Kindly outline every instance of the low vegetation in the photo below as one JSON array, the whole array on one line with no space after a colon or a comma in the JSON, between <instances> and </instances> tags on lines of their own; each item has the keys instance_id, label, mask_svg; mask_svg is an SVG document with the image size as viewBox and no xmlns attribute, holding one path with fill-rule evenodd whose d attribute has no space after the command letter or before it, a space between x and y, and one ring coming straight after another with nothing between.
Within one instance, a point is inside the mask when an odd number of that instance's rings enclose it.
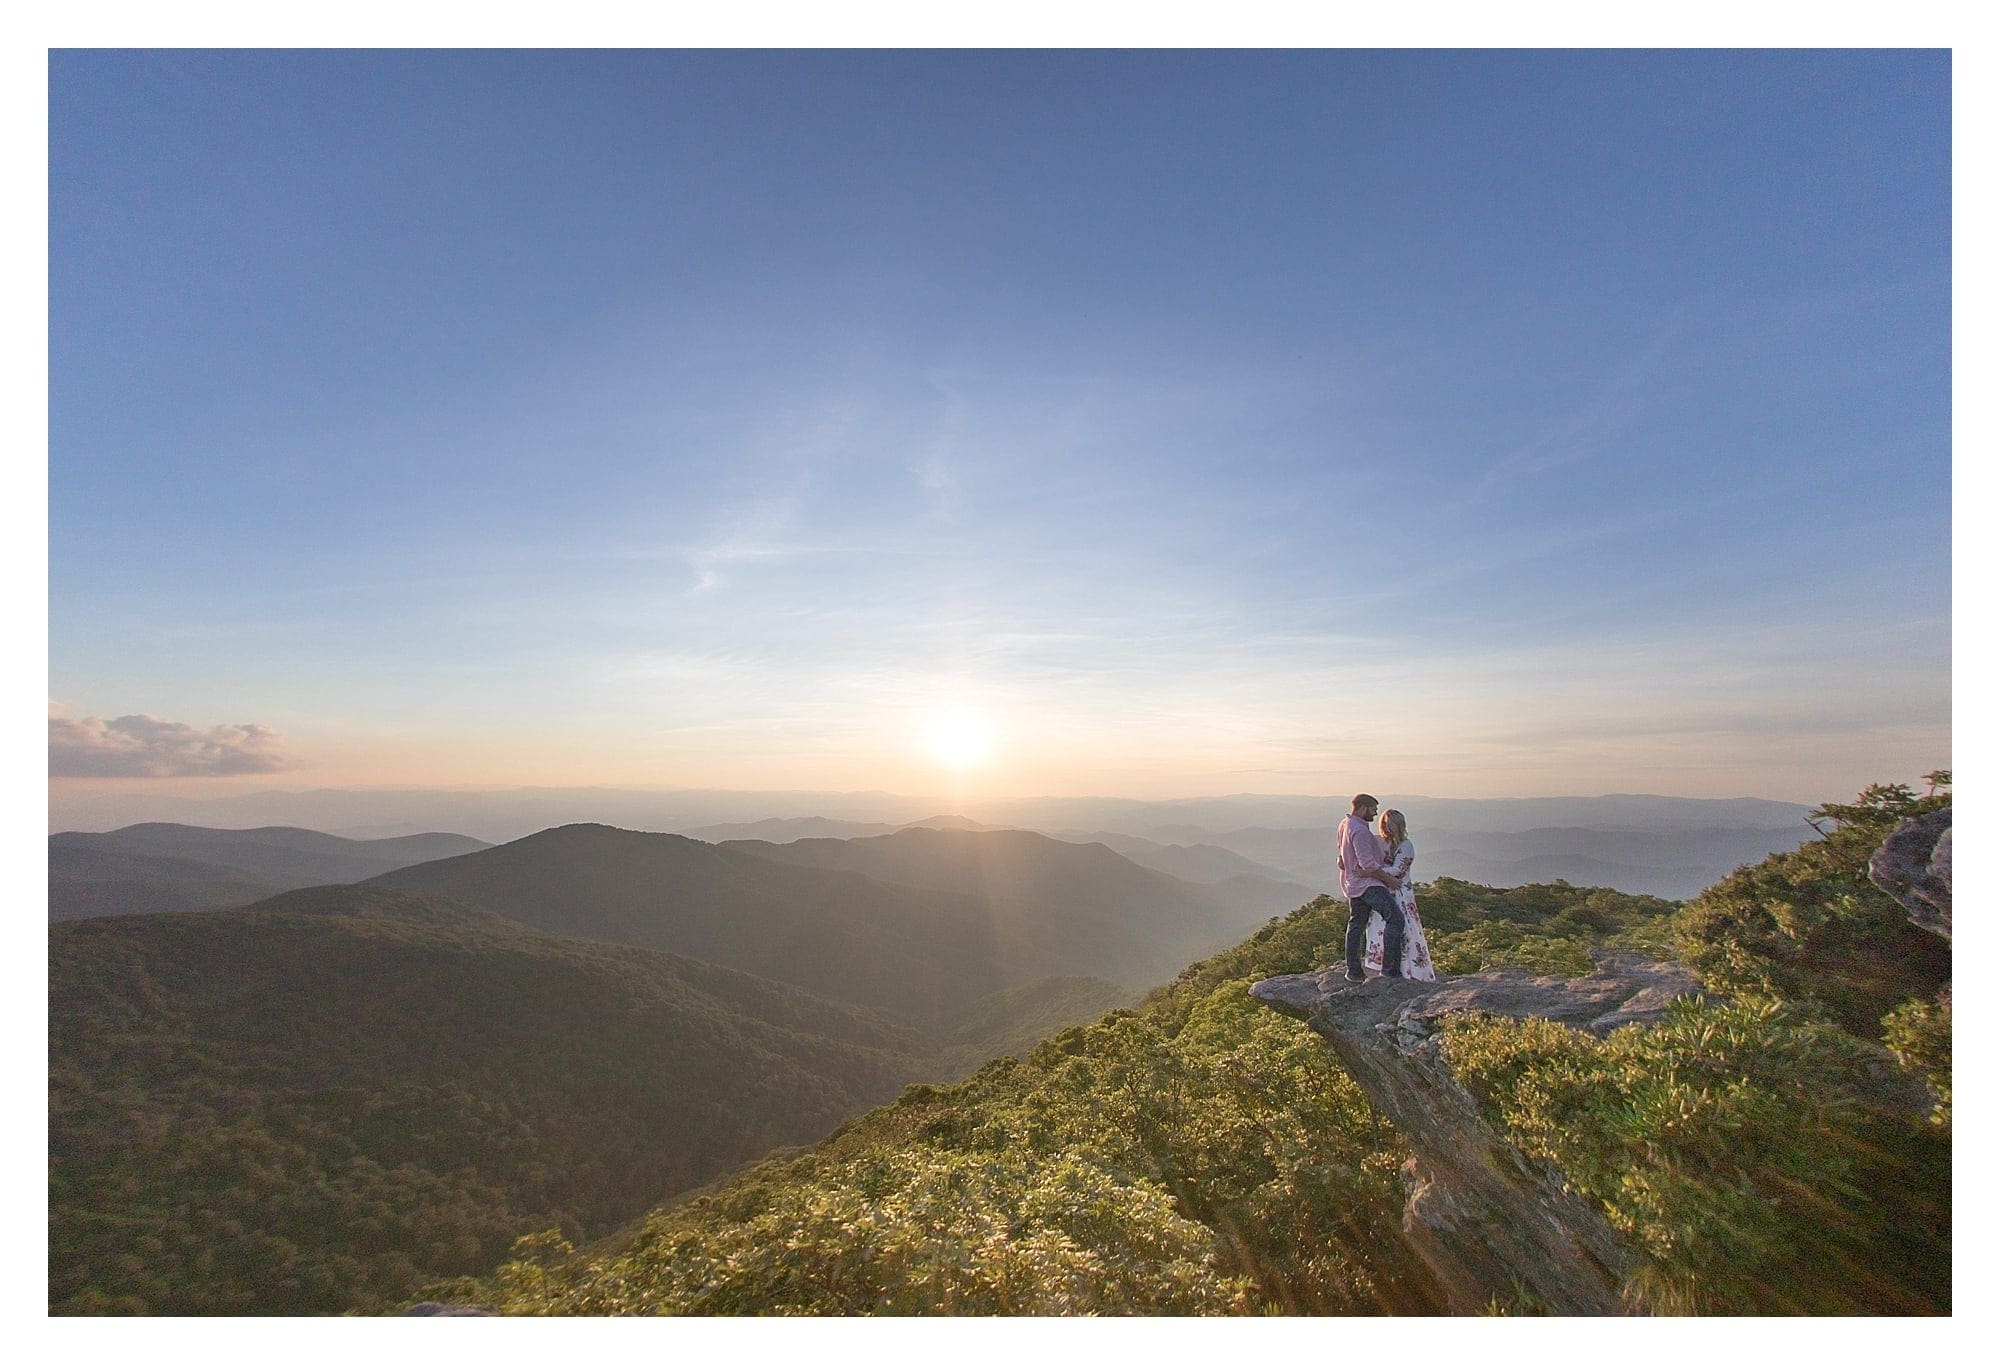
<instances>
[{"instance_id":1,"label":"low vegetation","mask_svg":"<svg viewBox=\"0 0 2000 1365\"><path fill-rule=\"evenodd\" d=\"M1641 1308L1662 1313L1914 1314L1950 1312L1950 1141L1881 1098L1872 1058L1848 1034L1779 1006L1680 1002L1659 1026L1616 1031L1605 1040L1540 1020L1465 1019L1446 1033L1446 1057L1521 1150L1556 1164L1571 1187L1600 1204L1637 1253L1639 1269L1626 1289Z\"/></svg>"},{"instance_id":2,"label":"low vegetation","mask_svg":"<svg viewBox=\"0 0 2000 1365\"><path fill-rule=\"evenodd\" d=\"M1822 805L1811 814L1824 833L1796 850L1735 871L1691 901L1676 923L1678 950L1709 986L1738 1000L1790 1003L1871 1042L1884 1038L1884 1017L1913 1001L1932 1001L1951 976L1949 942L1911 924L1904 908L1868 880L1867 859L1903 820L1950 804L1949 772L1930 774L1930 790L1921 797L1904 784L1870 785L1853 802Z\"/></svg>"}]
</instances>

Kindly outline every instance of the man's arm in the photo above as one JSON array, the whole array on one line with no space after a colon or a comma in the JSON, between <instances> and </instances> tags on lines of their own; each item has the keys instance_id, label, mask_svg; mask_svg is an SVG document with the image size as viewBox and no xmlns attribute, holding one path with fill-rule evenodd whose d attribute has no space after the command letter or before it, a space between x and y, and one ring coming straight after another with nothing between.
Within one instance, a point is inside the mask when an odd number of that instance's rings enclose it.
<instances>
[{"instance_id":1,"label":"man's arm","mask_svg":"<svg viewBox=\"0 0 2000 1365\"><path fill-rule=\"evenodd\" d=\"M1393 891L1402 886L1402 878L1392 872L1384 862L1389 853L1373 830L1354 837L1354 872Z\"/></svg>"},{"instance_id":2,"label":"man's arm","mask_svg":"<svg viewBox=\"0 0 2000 1365\"><path fill-rule=\"evenodd\" d=\"M1355 837L1350 845L1354 858L1354 869L1360 876L1374 880L1392 889L1400 886L1400 878L1385 869L1383 860L1384 852L1381 842L1370 830L1365 835Z\"/></svg>"}]
</instances>

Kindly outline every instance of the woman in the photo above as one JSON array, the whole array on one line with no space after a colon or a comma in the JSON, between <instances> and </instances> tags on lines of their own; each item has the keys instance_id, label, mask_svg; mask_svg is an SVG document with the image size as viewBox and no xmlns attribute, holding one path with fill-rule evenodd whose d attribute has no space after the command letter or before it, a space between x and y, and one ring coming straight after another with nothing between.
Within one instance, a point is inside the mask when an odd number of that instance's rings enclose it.
<instances>
[{"instance_id":1,"label":"woman","mask_svg":"<svg viewBox=\"0 0 2000 1365\"><path fill-rule=\"evenodd\" d=\"M1414 844L1408 839L1406 820L1401 812L1393 809L1384 812L1379 823L1387 857L1383 871L1394 876L1393 894L1404 919L1401 971L1406 979L1433 982L1436 978L1424 932L1418 916L1413 883L1409 873L1415 857ZM1367 931L1365 957L1366 967L1379 973L1382 969L1384 926L1379 918L1372 918Z\"/></svg>"}]
</instances>

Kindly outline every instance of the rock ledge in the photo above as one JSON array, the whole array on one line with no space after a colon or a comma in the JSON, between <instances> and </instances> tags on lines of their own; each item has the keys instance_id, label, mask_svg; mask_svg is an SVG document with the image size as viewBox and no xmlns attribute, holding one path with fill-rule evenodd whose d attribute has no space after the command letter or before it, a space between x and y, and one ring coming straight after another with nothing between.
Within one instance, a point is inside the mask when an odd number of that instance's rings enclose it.
<instances>
[{"instance_id":1,"label":"rock ledge","mask_svg":"<svg viewBox=\"0 0 2000 1365\"><path fill-rule=\"evenodd\" d=\"M1626 1251L1601 1210L1569 1190L1553 1167L1529 1159L1494 1130L1442 1058L1435 1025L1443 1015L1473 1010L1516 1018L1537 1017L1597 1033L1658 1019L1673 1000L1699 992L1693 976L1681 967L1627 954L1605 954L1586 977L1571 980L1500 970L1426 983L1375 979L1351 986L1340 967L1257 982L1249 990L1255 998L1285 1014L1303 1019L1327 1040L1347 1071L1413 1148L1403 1229L1443 1287L1450 1312L1479 1313L1495 1305L1524 1305L1561 1315L1609 1315L1631 1311L1621 1295L1628 1268Z\"/></svg>"},{"instance_id":2,"label":"rock ledge","mask_svg":"<svg viewBox=\"0 0 2000 1365\"><path fill-rule=\"evenodd\" d=\"M1625 1024L1655 1022L1674 999L1700 992L1694 977L1684 968L1634 954L1600 954L1590 975L1573 979L1539 976L1516 970L1495 970L1425 983L1375 978L1360 986L1350 984L1338 966L1311 973L1271 978L1250 987L1252 996L1285 1014L1346 1032L1372 1028L1419 1036L1428 1034L1440 1016L1456 1012L1477 1011L1517 1018L1537 1017L1603 1034Z\"/></svg>"}]
</instances>

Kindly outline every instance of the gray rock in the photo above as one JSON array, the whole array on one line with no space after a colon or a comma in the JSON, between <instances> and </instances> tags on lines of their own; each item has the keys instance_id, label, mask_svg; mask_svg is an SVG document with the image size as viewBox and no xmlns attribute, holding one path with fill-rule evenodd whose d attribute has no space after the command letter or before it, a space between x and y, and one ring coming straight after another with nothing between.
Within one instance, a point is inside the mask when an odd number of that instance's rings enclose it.
<instances>
[{"instance_id":1,"label":"gray rock","mask_svg":"<svg viewBox=\"0 0 2000 1365\"><path fill-rule=\"evenodd\" d=\"M1951 848L1952 808L1948 806L1901 823L1869 859L1869 880L1904 906L1913 924L1949 939L1952 935L1951 916Z\"/></svg>"},{"instance_id":2,"label":"gray rock","mask_svg":"<svg viewBox=\"0 0 2000 1365\"><path fill-rule=\"evenodd\" d=\"M1351 986L1340 968L1264 980L1250 987L1253 997L1308 1024L1327 1040L1347 1071L1412 1146L1403 1230L1445 1290L1449 1311L1476 1314L1495 1304L1528 1302L1557 1315L1608 1315L1629 1312L1621 1292L1629 1267L1628 1254L1601 1211L1568 1189L1555 1169L1527 1157L1496 1132L1444 1061L1435 1031L1441 1016L1464 1011L1543 1018L1596 1033L1657 1020L1673 1000L1699 991L1686 969L1630 955L1605 954L1588 977L1569 980L1502 970L1425 983L1379 979Z\"/></svg>"},{"instance_id":3,"label":"gray rock","mask_svg":"<svg viewBox=\"0 0 2000 1365\"><path fill-rule=\"evenodd\" d=\"M427 1317L493 1317L498 1315L492 1308L476 1305L444 1304L433 1301L424 1301L402 1311L401 1316Z\"/></svg>"},{"instance_id":4,"label":"gray rock","mask_svg":"<svg viewBox=\"0 0 2000 1365\"><path fill-rule=\"evenodd\" d=\"M1675 964L1653 962L1632 954L1600 953L1590 975L1573 979L1537 976L1519 970L1497 970L1427 982L1372 978L1363 986L1349 985L1340 967L1257 982L1250 993L1264 1003L1304 1020L1323 1014L1330 1025L1347 1031L1415 1024L1427 1037L1429 1024L1445 1014L1474 1010L1517 1018L1538 1017L1603 1034L1623 1024L1655 1021L1675 998L1699 992L1692 973Z\"/></svg>"}]
</instances>

